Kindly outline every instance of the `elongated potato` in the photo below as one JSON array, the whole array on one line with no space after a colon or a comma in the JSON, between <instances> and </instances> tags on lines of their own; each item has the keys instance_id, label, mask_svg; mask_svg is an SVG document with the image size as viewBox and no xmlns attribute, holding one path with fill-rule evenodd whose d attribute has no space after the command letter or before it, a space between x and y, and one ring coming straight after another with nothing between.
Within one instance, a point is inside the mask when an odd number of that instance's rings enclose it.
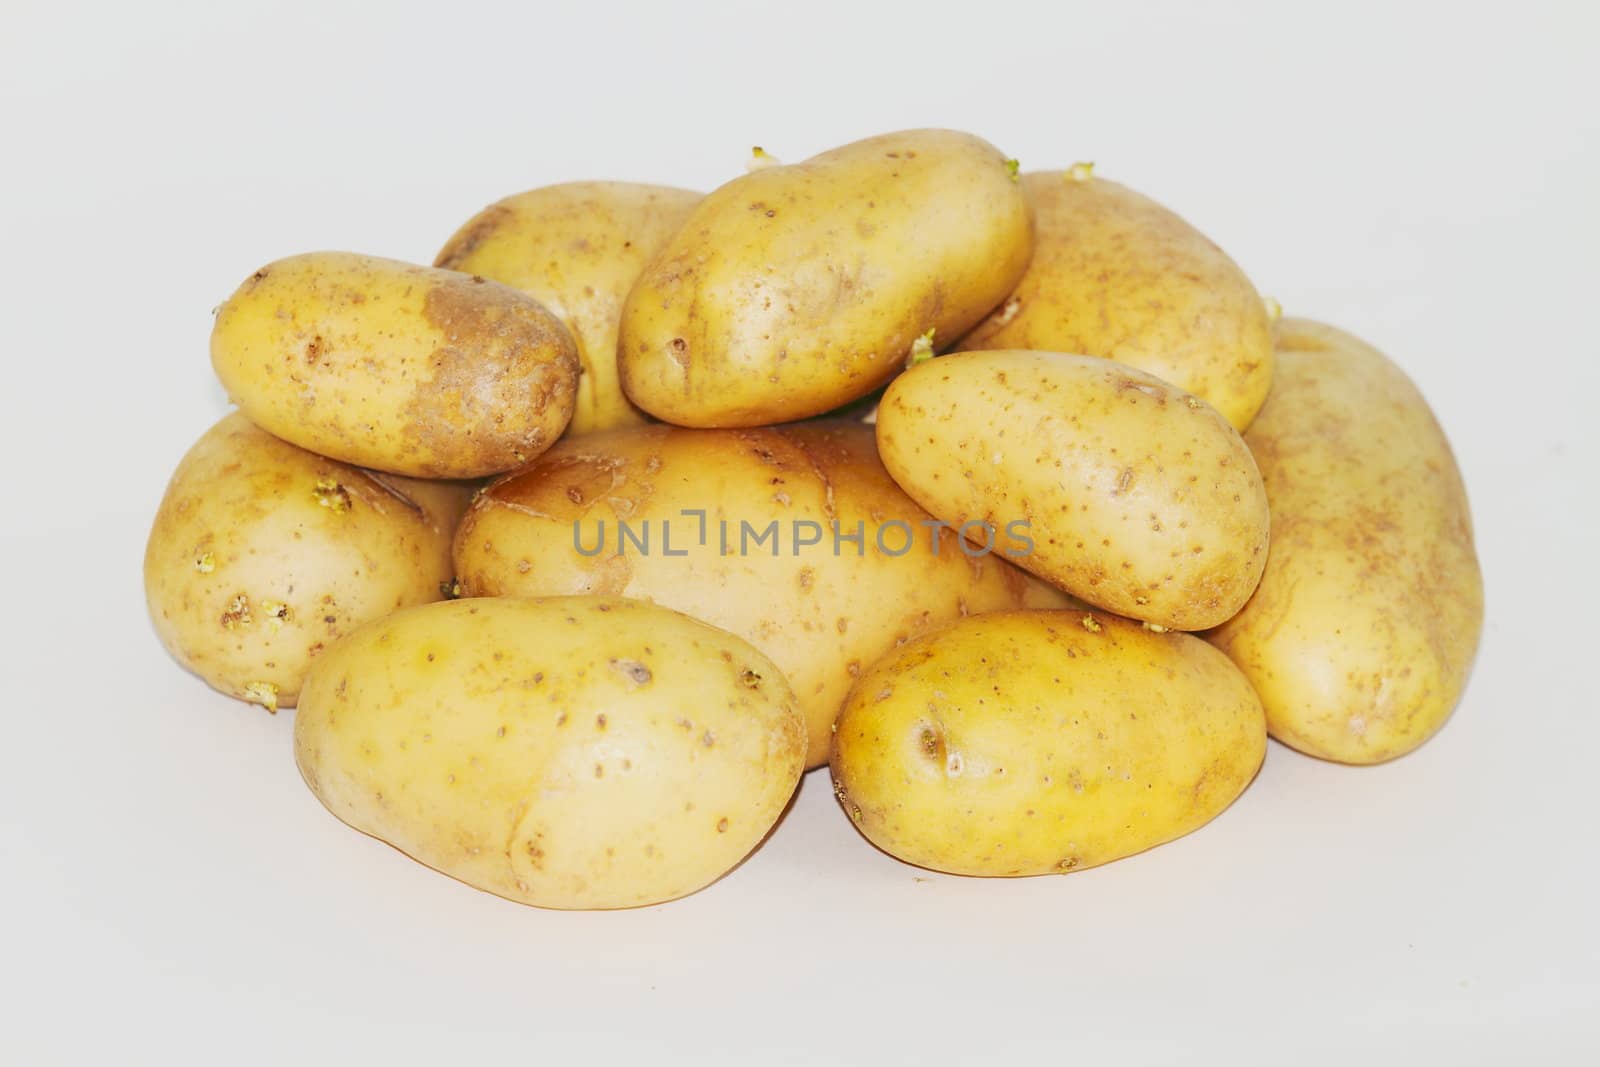
<instances>
[{"instance_id":1,"label":"elongated potato","mask_svg":"<svg viewBox=\"0 0 1600 1067\"><path fill-rule=\"evenodd\" d=\"M458 600L404 611L365 627L330 649L312 668L295 722L295 755L303 777L322 803L341 820L478 889L549 909L621 908L663 902L697 890L727 872L758 844L780 816L800 776L806 737L792 692L771 662L734 636L660 607L614 598Z\"/></svg>"},{"instance_id":2,"label":"elongated potato","mask_svg":"<svg viewBox=\"0 0 1600 1067\"><path fill-rule=\"evenodd\" d=\"M1122 615L1174 629L1197 630L1217 625L1238 611L1255 588L1265 563L1268 543L1267 499L1254 461L1238 434L1211 406L1143 372L1095 357L1007 350L944 357L915 366L891 384L879 407L875 431L883 462L896 481L929 512L952 523L985 522L995 530L996 542L1022 566L1083 600ZM1025 538L1008 535L1018 521L1026 523Z\"/></svg>"},{"instance_id":3,"label":"elongated potato","mask_svg":"<svg viewBox=\"0 0 1600 1067\"><path fill-rule=\"evenodd\" d=\"M860 669L898 642L948 618L1000 608L1062 605L1066 599L1003 561L932 525L933 519L900 491L877 460L871 429L848 423L821 422L750 431L699 431L659 426L563 441L533 464L496 482L479 497L460 527L455 548L457 574L469 595L611 594L658 602L740 635L773 659L793 685L809 726L808 766L824 763L838 705Z\"/></svg>"},{"instance_id":4,"label":"elongated potato","mask_svg":"<svg viewBox=\"0 0 1600 1067\"><path fill-rule=\"evenodd\" d=\"M1248 426L1268 394L1273 368L1271 325L1264 303L1249 279L1223 251L1176 214L1125 186L1088 175L1078 168L1068 172L1030 173L1021 179L1037 214L1037 236L1031 264L1012 295L959 343L965 350L1032 349L1105 357L1150 373L1210 403L1239 430Z\"/></svg>"},{"instance_id":5,"label":"elongated potato","mask_svg":"<svg viewBox=\"0 0 1600 1067\"><path fill-rule=\"evenodd\" d=\"M920 336L947 347L1009 293L1026 267L1032 244L1032 212L1007 162L990 144L970 135L942 130L915 130L861 140L795 165L766 167L729 182L706 197L660 254L645 268L624 306L619 336L619 367L625 391L639 407L669 422L696 427L751 427L819 415L871 391L897 373Z\"/></svg>"},{"instance_id":6,"label":"elongated potato","mask_svg":"<svg viewBox=\"0 0 1600 1067\"><path fill-rule=\"evenodd\" d=\"M217 375L247 417L281 439L341 461L400 474L428 478L472 478L507 470L535 457L557 439L572 415L578 367L574 340L563 325L533 299L509 287L467 275L354 254L322 252L283 259L256 272L218 311L211 339L212 362Z\"/></svg>"},{"instance_id":7,"label":"elongated potato","mask_svg":"<svg viewBox=\"0 0 1600 1067\"><path fill-rule=\"evenodd\" d=\"M219 691L275 709L294 706L308 665L327 645L361 624L396 609L439 599L452 576L450 546L456 523L471 496L469 487L374 473L321 457L274 438L236 413L225 417L198 441L180 463L158 511L147 545L144 570L148 607L159 639L178 661Z\"/></svg>"},{"instance_id":8,"label":"elongated potato","mask_svg":"<svg viewBox=\"0 0 1600 1067\"><path fill-rule=\"evenodd\" d=\"M526 292L567 324L575 338L582 370L568 436L639 424L649 420L623 396L617 375L617 327L625 297L645 264L682 225L702 194L680 189L636 183L587 181L546 186L501 200L478 214L450 239L436 260L435 266L487 277Z\"/></svg>"},{"instance_id":9,"label":"elongated potato","mask_svg":"<svg viewBox=\"0 0 1600 1067\"><path fill-rule=\"evenodd\" d=\"M932 869L966 875L1009 876L1070 872L1131 855L1190 832L1222 812L1248 785L1263 760L1267 734L1260 702L1236 667L1202 640L1183 633L1158 634L1107 613L1059 612L999 612L956 622L913 639L872 666L853 688L840 714L831 768L838 800L866 838L893 856Z\"/></svg>"},{"instance_id":10,"label":"elongated potato","mask_svg":"<svg viewBox=\"0 0 1600 1067\"><path fill-rule=\"evenodd\" d=\"M1479 639L1483 616L1483 591L1466 492L1447 439L1422 395L1404 373L1374 348L1331 326L1292 318L1279 324L1277 379L1271 395L1246 437L1260 467L1272 509L1273 539L1264 577L1249 604L1210 638L1238 664L1260 693L1273 735L1305 753L1346 763L1377 763L1412 751L1441 728L1460 698Z\"/></svg>"}]
</instances>

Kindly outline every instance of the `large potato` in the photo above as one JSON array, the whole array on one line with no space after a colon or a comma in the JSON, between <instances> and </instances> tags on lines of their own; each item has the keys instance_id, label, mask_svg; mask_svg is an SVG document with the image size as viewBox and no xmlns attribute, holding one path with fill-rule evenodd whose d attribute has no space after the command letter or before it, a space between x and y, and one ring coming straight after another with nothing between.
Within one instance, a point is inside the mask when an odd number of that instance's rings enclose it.
<instances>
[{"instance_id":1,"label":"large potato","mask_svg":"<svg viewBox=\"0 0 1600 1067\"><path fill-rule=\"evenodd\" d=\"M324 252L283 259L255 272L219 310L211 338L211 356L217 375L246 416L269 432L311 451L362 466L425 478L470 478L508 470L536 456L556 440L572 416L578 368L574 341L564 325L533 299L510 287L459 273L352 254Z\"/></svg>"},{"instance_id":2,"label":"large potato","mask_svg":"<svg viewBox=\"0 0 1600 1067\"><path fill-rule=\"evenodd\" d=\"M837 708L859 670L897 643L936 623L968 613L1026 606L1058 606L1065 598L994 556L985 556L953 531L930 528L931 517L900 491L878 462L870 427L824 422L750 431L701 431L659 426L563 441L532 465L495 483L478 498L459 530L455 551L457 572L468 595L614 594L661 603L740 635L772 658L792 683L808 722L810 766L824 763Z\"/></svg>"},{"instance_id":3,"label":"large potato","mask_svg":"<svg viewBox=\"0 0 1600 1067\"><path fill-rule=\"evenodd\" d=\"M1217 625L1238 611L1254 589L1265 564L1268 542L1267 500L1254 460L1236 431L1209 405L1143 372L1099 358L1025 351L1003 351L947 356L920 364L892 382L878 409L876 431L883 462L899 484L932 514L953 523L988 522L999 545L1015 562L1091 604L1163 627L1195 631ZM1027 524L1024 537L1008 536L1019 520Z\"/></svg>"},{"instance_id":4,"label":"large potato","mask_svg":"<svg viewBox=\"0 0 1600 1067\"><path fill-rule=\"evenodd\" d=\"M676 188L632 183L588 181L561 184L535 189L497 202L473 218L450 239L434 263L439 267L483 276L526 292L566 323L573 332L582 369L568 436L645 423L648 419L622 394L617 374L617 327L624 299L646 263L679 228L702 194Z\"/></svg>"},{"instance_id":5,"label":"large potato","mask_svg":"<svg viewBox=\"0 0 1600 1067\"><path fill-rule=\"evenodd\" d=\"M818 415L872 391L900 369L917 339L929 333L938 345L953 342L1010 292L1026 267L1032 244L1032 212L1006 161L987 141L952 131L918 130L875 137L838 148L800 164L762 168L728 183L704 198L678 233L643 271L624 307L619 336L619 367L624 388L637 405L666 421L697 427L750 427Z\"/></svg>"},{"instance_id":6,"label":"large potato","mask_svg":"<svg viewBox=\"0 0 1600 1067\"><path fill-rule=\"evenodd\" d=\"M472 886L524 903L553 908L619 908L658 903L695 891L727 872L758 844L782 813L802 770L806 736L792 692L771 662L734 636L659 607L614 598L458 600L404 611L362 629L329 650L312 668L295 722L295 755L305 780L323 804L343 821Z\"/></svg>"},{"instance_id":7,"label":"large potato","mask_svg":"<svg viewBox=\"0 0 1600 1067\"><path fill-rule=\"evenodd\" d=\"M373 473L318 456L272 437L238 414L230 414L208 431L182 460L161 503L148 541L144 569L148 607L158 636L174 657L216 689L272 709L294 706L308 665L329 643L363 623L399 608L438 599L451 579L450 539L471 492L467 487Z\"/></svg>"},{"instance_id":8,"label":"large potato","mask_svg":"<svg viewBox=\"0 0 1600 1067\"><path fill-rule=\"evenodd\" d=\"M1423 397L1403 372L1372 347L1332 327L1304 320L1286 320L1279 325L1277 378L1272 393L1246 438L1260 466L1272 510L1272 545L1261 585L1243 611L1210 636L1234 660L1260 692L1273 736L1308 754L1348 763L1374 763L1404 754L1422 744L1444 724L1460 697L1479 639L1483 615L1483 591L1466 492L1447 440Z\"/></svg>"},{"instance_id":9,"label":"large potato","mask_svg":"<svg viewBox=\"0 0 1600 1067\"><path fill-rule=\"evenodd\" d=\"M1240 268L1218 247L1174 213L1132 189L1075 171L1032 173L1021 178L1037 215L1037 235L1032 262L1013 294L959 343L968 350L1033 349L1105 357L1150 373L1210 403L1239 430L1247 426L1266 398L1274 370L1270 319L1260 296Z\"/></svg>"},{"instance_id":10,"label":"large potato","mask_svg":"<svg viewBox=\"0 0 1600 1067\"><path fill-rule=\"evenodd\" d=\"M956 874L1006 876L1063 873L1106 863L1182 836L1216 816L1244 790L1262 762L1267 735L1260 702L1236 667L1199 638L1181 633L1158 634L1108 614L1057 611L998 613L961 620L908 642L871 667L851 691L839 718L831 767L839 802L868 840L909 863Z\"/></svg>"}]
</instances>

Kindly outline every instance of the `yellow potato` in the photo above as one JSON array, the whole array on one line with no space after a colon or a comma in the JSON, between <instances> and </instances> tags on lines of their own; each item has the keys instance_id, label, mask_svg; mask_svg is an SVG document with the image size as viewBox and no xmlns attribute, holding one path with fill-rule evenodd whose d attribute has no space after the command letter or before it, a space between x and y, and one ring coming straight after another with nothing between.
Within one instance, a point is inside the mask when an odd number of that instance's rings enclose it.
<instances>
[{"instance_id":1,"label":"yellow potato","mask_svg":"<svg viewBox=\"0 0 1600 1067\"><path fill-rule=\"evenodd\" d=\"M731 869L759 843L781 814L802 771L805 736L791 690L770 661L731 635L665 609L616 598L457 600L404 611L364 628L328 650L310 671L295 724L295 758L308 785L327 808L345 822L466 883L515 901L550 908L622 908L662 902L696 891Z\"/></svg>"},{"instance_id":2,"label":"yellow potato","mask_svg":"<svg viewBox=\"0 0 1600 1067\"><path fill-rule=\"evenodd\" d=\"M1211 406L1147 374L1100 358L1023 350L945 356L914 367L891 384L879 407L875 431L883 462L898 483L931 513L953 523L988 522L1003 552L1016 553L1015 562L1089 603L1170 629L1196 630L1218 625L1236 612L1254 589L1265 564L1268 542L1267 499L1254 461L1239 435ZM1026 522L1026 541L1007 534L1018 521Z\"/></svg>"},{"instance_id":3,"label":"yellow potato","mask_svg":"<svg viewBox=\"0 0 1600 1067\"><path fill-rule=\"evenodd\" d=\"M322 252L293 257L262 267L219 309L211 339L212 362L218 376L245 415L262 428L301 447L346 462L405 475L430 478L471 478L507 470L535 457L556 440L572 415L578 367L574 341L564 325L533 299L509 287L463 274L351 254Z\"/></svg>"},{"instance_id":4,"label":"yellow potato","mask_svg":"<svg viewBox=\"0 0 1600 1067\"><path fill-rule=\"evenodd\" d=\"M441 598L453 575L449 550L456 523L471 496L469 487L373 473L318 456L270 436L239 414L230 414L208 431L182 460L161 503L147 545L144 569L148 606L158 637L180 663L221 692L275 709L294 706L308 665L327 645L359 625L399 608Z\"/></svg>"},{"instance_id":5,"label":"yellow potato","mask_svg":"<svg viewBox=\"0 0 1600 1067\"><path fill-rule=\"evenodd\" d=\"M619 335L619 368L624 389L638 406L667 421L697 427L751 427L818 415L872 391L898 372L919 337L929 335L936 346L952 343L1009 293L1025 270L1032 245L1032 217L1011 166L990 144L970 135L940 130L915 130L858 141L796 165L761 168L716 189L693 211L682 229L644 270L624 306Z\"/></svg>"},{"instance_id":6,"label":"yellow potato","mask_svg":"<svg viewBox=\"0 0 1600 1067\"><path fill-rule=\"evenodd\" d=\"M891 855L920 866L963 875L1012 876L1070 872L1125 857L1186 834L1214 818L1246 788L1262 762L1267 736L1260 702L1236 667L1202 640L1183 633L1158 634L1107 613L1001 612L965 619L918 637L874 664L853 688L840 715L831 768L839 802L867 839Z\"/></svg>"},{"instance_id":7,"label":"yellow potato","mask_svg":"<svg viewBox=\"0 0 1600 1067\"><path fill-rule=\"evenodd\" d=\"M705 431L657 426L563 441L527 468L498 481L480 496L459 529L455 551L457 572L467 594L528 596L600 592L654 601L740 635L775 661L793 686L808 721L810 767L825 762L833 720L854 676L894 644L948 618L999 608L1061 605L1065 598L1001 560L928 525L932 518L899 490L877 460L870 428L847 423L823 422L749 431Z\"/></svg>"},{"instance_id":8,"label":"yellow potato","mask_svg":"<svg viewBox=\"0 0 1600 1067\"><path fill-rule=\"evenodd\" d=\"M1037 214L1037 237L1031 265L1010 297L962 340L959 347L967 350L1034 349L1106 357L1150 373L1210 403L1239 430L1247 426L1267 396L1274 368L1270 320L1262 300L1248 278L1225 253L1176 214L1131 189L1075 170L1027 174L1021 180Z\"/></svg>"},{"instance_id":9,"label":"yellow potato","mask_svg":"<svg viewBox=\"0 0 1600 1067\"><path fill-rule=\"evenodd\" d=\"M1479 639L1483 615L1483 591L1466 492L1447 439L1423 397L1404 373L1374 348L1335 328L1304 320L1283 320L1279 330L1277 378L1271 396L1245 438L1260 465L1272 511L1272 546L1261 585L1245 609L1210 636L1238 664L1260 693L1273 736L1310 755L1348 763L1375 763L1410 752L1440 729L1460 698Z\"/></svg>"},{"instance_id":10,"label":"yellow potato","mask_svg":"<svg viewBox=\"0 0 1600 1067\"><path fill-rule=\"evenodd\" d=\"M582 369L568 436L645 423L648 419L623 396L617 376L617 324L626 295L646 263L680 227L702 194L674 188L631 183L590 181L551 185L504 199L478 214L450 239L435 261L438 267L480 275L526 292L567 324L573 332Z\"/></svg>"}]
</instances>

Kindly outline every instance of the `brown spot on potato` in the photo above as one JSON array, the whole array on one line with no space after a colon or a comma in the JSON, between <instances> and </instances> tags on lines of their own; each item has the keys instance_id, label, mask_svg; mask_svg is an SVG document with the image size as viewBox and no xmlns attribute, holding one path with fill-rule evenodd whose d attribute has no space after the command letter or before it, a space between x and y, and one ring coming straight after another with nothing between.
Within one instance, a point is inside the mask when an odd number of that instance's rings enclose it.
<instances>
[{"instance_id":1,"label":"brown spot on potato","mask_svg":"<svg viewBox=\"0 0 1600 1067\"><path fill-rule=\"evenodd\" d=\"M643 685L649 683L652 679L652 673L647 666L635 659L610 659L610 666L636 685Z\"/></svg>"},{"instance_id":2,"label":"brown spot on potato","mask_svg":"<svg viewBox=\"0 0 1600 1067\"><path fill-rule=\"evenodd\" d=\"M327 477L316 480L313 489L313 495L319 505L338 513L348 512L352 506L352 498L349 490L336 479Z\"/></svg>"},{"instance_id":3,"label":"brown spot on potato","mask_svg":"<svg viewBox=\"0 0 1600 1067\"><path fill-rule=\"evenodd\" d=\"M423 318L438 331L441 341L425 361L432 373L416 387L404 414L402 436L419 472L437 477L487 474L516 467L544 451L564 426L574 405L579 365L575 341L565 327L537 302L513 289L492 283L474 285L467 279L451 278L431 286L424 299Z\"/></svg>"}]
</instances>

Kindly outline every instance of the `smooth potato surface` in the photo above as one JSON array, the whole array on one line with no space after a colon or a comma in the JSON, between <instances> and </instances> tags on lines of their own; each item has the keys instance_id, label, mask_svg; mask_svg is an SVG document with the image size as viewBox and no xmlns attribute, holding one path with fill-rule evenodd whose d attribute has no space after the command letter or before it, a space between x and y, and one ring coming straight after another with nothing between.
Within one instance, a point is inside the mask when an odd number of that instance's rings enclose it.
<instances>
[{"instance_id":1,"label":"smooth potato surface","mask_svg":"<svg viewBox=\"0 0 1600 1067\"><path fill-rule=\"evenodd\" d=\"M640 276L624 307L619 334L619 367L625 391L639 407L668 422L697 427L752 427L819 415L872 391L899 371L917 339L931 331L934 344L947 347L1009 293L1026 267L1032 244L1032 212L1006 161L990 144L970 135L941 130L915 130L862 140L791 166L771 166L740 177L709 194Z\"/></svg>"},{"instance_id":2,"label":"smooth potato surface","mask_svg":"<svg viewBox=\"0 0 1600 1067\"><path fill-rule=\"evenodd\" d=\"M1062 605L1066 598L995 556L985 556L945 530L935 552L930 517L898 488L878 462L870 427L829 421L746 431L701 431L660 425L564 441L527 468L499 480L480 495L460 528L455 547L456 570L467 594L527 596L596 593L655 601L741 636L776 661L793 686L808 721L810 766L825 762L834 716L855 675L894 644L946 619L999 608ZM834 539L834 523L843 536L859 532L859 544ZM623 540L619 523L626 523L635 540Z\"/></svg>"},{"instance_id":3,"label":"smooth potato surface","mask_svg":"<svg viewBox=\"0 0 1600 1067\"><path fill-rule=\"evenodd\" d=\"M959 342L965 350L1032 349L1105 357L1150 373L1210 403L1239 430L1247 427L1266 398L1273 374L1272 326L1262 299L1244 273L1221 249L1170 210L1127 187L1095 177L1075 181L1072 171L1024 174L1022 181L1036 211L1037 233L1031 265L1009 298Z\"/></svg>"},{"instance_id":4,"label":"smooth potato surface","mask_svg":"<svg viewBox=\"0 0 1600 1067\"><path fill-rule=\"evenodd\" d=\"M243 413L262 428L301 447L352 464L423 478L473 478L517 467L554 443L572 416L578 371L575 343L562 323L532 298L508 286L459 273L346 253L322 252L282 259L254 273L218 311L211 339L212 367Z\"/></svg>"},{"instance_id":5,"label":"smooth potato surface","mask_svg":"<svg viewBox=\"0 0 1600 1067\"><path fill-rule=\"evenodd\" d=\"M788 803L804 764L805 730L787 683L771 662L734 636L662 608L615 598L457 600L402 612L363 628L320 656L307 681L295 725L295 758L311 791L341 820L470 885L525 904L570 909L634 907L669 900L700 889L732 868L761 841Z\"/></svg>"},{"instance_id":6,"label":"smooth potato surface","mask_svg":"<svg viewBox=\"0 0 1600 1067\"><path fill-rule=\"evenodd\" d=\"M1147 374L1100 358L1025 351L948 355L917 365L890 384L877 411L876 436L883 462L898 483L929 512L952 523L987 522L997 530L997 544L1020 565L1088 603L1169 629L1198 630L1218 625L1239 610L1254 589L1264 567L1268 544L1267 498L1250 452L1226 420L1209 405ZM1027 544L1005 533L1018 520L1027 522Z\"/></svg>"},{"instance_id":7,"label":"smooth potato surface","mask_svg":"<svg viewBox=\"0 0 1600 1067\"><path fill-rule=\"evenodd\" d=\"M838 801L863 834L885 852L919 866L964 875L1007 876L1066 873L1128 856L1188 833L1215 817L1245 789L1263 760L1267 734L1260 702L1237 669L1201 639L1182 633L1159 634L1105 612L1002 612L961 620L917 637L872 666L853 688L840 715L831 765Z\"/></svg>"},{"instance_id":8,"label":"smooth potato surface","mask_svg":"<svg viewBox=\"0 0 1600 1067\"><path fill-rule=\"evenodd\" d=\"M1447 439L1422 395L1404 373L1373 347L1331 326L1292 318L1279 324L1277 382L1246 438L1261 468L1272 510L1272 546L1260 586L1246 608L1210 636L1251 679L1262 698L1273 735L1305 753L1346 763L1375 763L1407 753L1431 737L1449 717L1464 687L1482 628L1484 597L1466 492Z\"/></svg>"},{"instance_id":9,"label":"smooth potato surface","mask_svg":"<svg viewBox=\"0 0 1600 1067\"><path fill-rule=\"evenodd\" d=\"M702 194L675 188L634 183L587 181L546 186L501 200L478 214L450 239L438 256L435 266L490 278L526 292L564 322L573 332L581 367L569 436L638 424L649 420L623 396L617 376L617 328L624 299L646 263L682 225Z\"/></svg>"},{"instance_id":10,"label":"smooth potato surface","mask_svg":"<svg viewBox=\"0 0 1600 1067\"><path fill-rule=\"evenodd\" d=\"M471 495L465 486L377 474L321 457L270 436L237 413L225 417L196 443L177 468L158 511L146 549L144 576L148 608L159 638L176 660L220 691L270 708L294 706L306 671L313 658L344 633L392 610L441 598L452 576L450 546L456 523Z\"/></svg>"}]
</instances>

